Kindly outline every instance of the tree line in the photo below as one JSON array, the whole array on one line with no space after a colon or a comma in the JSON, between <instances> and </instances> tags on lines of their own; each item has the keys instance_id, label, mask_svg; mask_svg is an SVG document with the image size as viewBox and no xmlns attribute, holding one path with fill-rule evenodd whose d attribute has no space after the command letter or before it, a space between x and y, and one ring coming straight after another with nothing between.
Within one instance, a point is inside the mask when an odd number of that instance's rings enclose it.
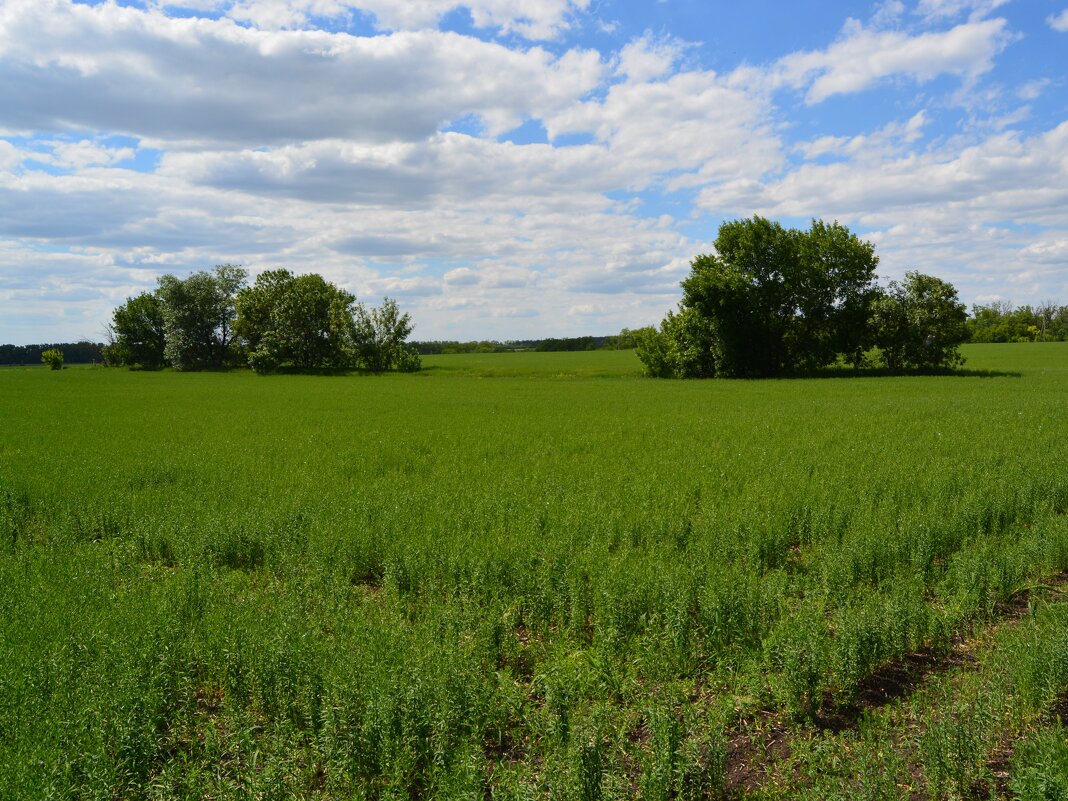
<instances>
[{"instance_id":1,"label":"tree line","mask_svg":"<svg viewBox=\"0 0 1068 801\"><path fill-rule=\"evenodd\" d=\"M632 330L625 327L619 334L603 336L560 337L554 338L498 341L494 340L466 341L439 340L431 341L418 341L411 343L421 355L457 354L462 353L502 353L526 351L547 352L566 352L604 350L624 350L636 348L640 329Z\"/></svg>"},{"instance_id":2,"label":"tree line","mask_svg":"<svg viewBox=\"0 0 1068 801\"><path fill-rule=\"evenodd\" d=\"M55 350L61 352L66 364L89 364L104 362L102 344L89 341L81 341L72 343L57 343L22 345L0 344L0 365L42 365L42 356L45 352Z\"/></svg>"},{"instance_id":3,"label":"tree line","mask_svg":"<svg viewBox=\"0 0 1068 801\"><path fill-rule=\"evenodd\" d=\"M406 341L413 328L409 314L401 312L396 302L388 298L377 308L357 303L355 296L316 274L296 275L285 269L265 271L250 286L245 269L231 265L219 265L208 271L199 271L183 279L170 274L159 277L157 289L132 297L114 310L103 352L106 362L154 369L169 366L182 371L248 366L261 374L282 369L307 370L365 369L374 372L390 370L413 371L421 368L420 356Z\"/></svg>"},{"instance_id":4,"label":"tree line","mask_svg":"<svg viewBox=\"0 0 1068 801\"><path fill-rule=\"evenodd\" d=\"M878 262L872 243L863 241L840 224L814 220L807 231L785 228L780 224L757 216L722 224L715 242L715 253L694 258L689 276L682 281L683 297L677 311L669 311L659 328L647 328L639 337L638 354L650 375L661 377L764 377L808 373L843 361L856 367L878 367L889 371L947 369L963 364L958 346L968 338L967 313L951 283L916 272L907 273L904 281L878 286L875 273Z\"/></svg>"},{"instance_id":5,"label":"tree line","mask_svg":"<svg viewBox=\"0 0 1068 801\"><path fill-rule=\"evenodd\" d=\"M1034 307L1027 305L1016 307L1007 300L986 305L974 305L968 323L970 341L982 343L1024 342L1033 341L1068 341L1068 306L1063 306L1049 300Z\"/></svg>"}]
</instances>

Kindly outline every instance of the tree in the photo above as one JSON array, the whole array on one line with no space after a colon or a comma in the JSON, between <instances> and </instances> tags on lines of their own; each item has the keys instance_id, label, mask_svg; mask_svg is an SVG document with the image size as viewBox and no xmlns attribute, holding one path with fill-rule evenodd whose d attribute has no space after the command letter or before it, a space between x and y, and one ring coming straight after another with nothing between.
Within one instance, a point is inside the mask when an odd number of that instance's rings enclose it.
<instances>
[{"instance_id":1,"label":"tree","mask_svg":"<svg viewBox=\"0 0 1068 801\"><path fill-rule=\"evenodd\" d=\"M770 376L827 366L843 352L857 361L862 350L868 309L875 292L874 275L878 261L872 245L859 239L840 224L814 220L808 232L787 228L757 216L725 223L719 228L714 254L700 255L692 261L690 275L682 282L683 296L679 313L666 318L657 337L671 339L657 343L646 335L644 352L652 359L663 358L658 369L669 364L668 373L686 376Z\"/></svg>"},{"instance_id":2,"label":"tree","mask_svg":"<svg viewBox=\"0 0 1068 801\"><path fill-rule=\"evenodd\" d=\"M52 370L61 370L64 365L64 355L62 351L56 348L52 348L44 351L41 356L43 364L47 365Z\"/></svg>"},{"instance_id":3,"label":"tree","mask_svg":"<svg viewBox=\"0 0 1068 801\"><path fill-rule=\"evenodd\" d=\"M269 372L284 364L301 369L338 368L348 366L352 359L355 297L316 274L295 276L287 270L266 271L257 277L255 284L240 291L236 300L237 314L236 331L245 341L250 365L258 372Z\"/></svg>"},{"instance_id":4,"label":"tree","mask_svg":"<svg viewBox=\"0 0 1068 801\"><path fill-rule=\"evenodd\" d=\"M236 317L235 301L247 275L243 269L230 265L219 265L210 272L198 271L184 280L168 274L160 278L157 293L162 304L165 340L165 358L175 368L181 370L202 369L208 367L222 367L235 357L233 345L233 324Z\"/></svg>"},{"instance_id":5,"label":"tree","mask_svg":"<svg viewBox=\"0 0 1068 801\"><path fill-rule=\"evenodd\" d=\"M693 308L683 308L677 313L669 311L658 330L652 327L639 329L637 343L637 353L650 376L665 378L702 378L716 375L716 354L711 327L706 318Z\"/></svg>"},{"instance_id":6,"label":"tree","mask_svg":"<svg viewBox=\"0 0 1068 801\"><path fill-rule=\"evenodd\" d=\"M965 362L958 346L968 338L966 307L959 301L956 289L949 283L935 277L908 271L904 283L893 282L873 301L871 323L874 342L886 367L895 372L904 369L936 369L957 367Z\"/></svg>"},{"instance_id":7,"label":"tree","mask_svg":"<svg viewBox=\"0 0 1068 801\"><path fill-rule=\"evenodd\" d=\"M149 369L162 367L165 362L165 334L163 310L158 295L151 293L142 293L129 299L114 310L110 331L114 339L109 348L108 358L118 363L136 365Z\"/></svg>"},{"instance_id":8,"label":"tree","mask_svg":"<svg viewBox=\"0 0 1068 801\"><path fill-rule=\"evenodd\" d=\"M405 343L413 328L409 314L400 312L397 302L387 297L381 307L368 309L362 305L356 307L354 315L354 346L359 365L372 372L387 371L403 360L406 371L419 369L417 352Z\"/></svg>"}]
</instances>

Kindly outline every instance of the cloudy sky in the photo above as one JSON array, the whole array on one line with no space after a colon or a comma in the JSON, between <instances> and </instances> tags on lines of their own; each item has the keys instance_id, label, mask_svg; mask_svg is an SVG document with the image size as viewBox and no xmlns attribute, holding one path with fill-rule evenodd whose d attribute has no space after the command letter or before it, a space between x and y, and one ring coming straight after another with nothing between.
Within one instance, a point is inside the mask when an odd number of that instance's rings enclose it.
<instances>
[{"instance_id":1,"label":"cloudy sky","mask_svg":"<svg viewBox=\"0 0 1068 801\"><path fill-rule=\"evenodd\" d=\"M1068 0L829 0L818 2L693 0L207 0L124 2L0 0L0 342L25 343L99 337L113 307L168 272L181 275L219 263L320 272L373 304L388 294L413 314L418 339L517 338L608 333L657 321L680 297L678 285L694 255L708 251L720 221L759 213L793 225L835 217L877 244L884 279L918 268L955 282L965 302L1068 300Z\"/></svg>"}]
</instances>

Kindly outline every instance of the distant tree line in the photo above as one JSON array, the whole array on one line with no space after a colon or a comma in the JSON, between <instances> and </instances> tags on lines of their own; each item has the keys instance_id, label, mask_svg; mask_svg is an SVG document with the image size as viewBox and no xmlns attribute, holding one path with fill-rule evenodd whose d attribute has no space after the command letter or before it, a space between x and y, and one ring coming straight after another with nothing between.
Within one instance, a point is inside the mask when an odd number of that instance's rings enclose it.
<instances>
[{"instance_id":1,"label":"distant tree line","mask_svg":"<svg viewBox=\"0 0 1068 801\"><path fill-rule=\"evenodd\" d=\"M411 343L421 355L469 353L500 353L522 351L555 352L570 351L613 350L632 349L636 347L640 331L624 328L619 334L604 336L592 336L500 341L492 340L470 341L418 341Z\"/></svg>"},{"instance_id":2,"label":"distant tree line","mask_svg":"<svg viewBox=\"0 0 1068 801\"><path fill-rule=\"evenodd\" d=\"M42 356L46 351L57 350L62 353L65 364L90 364L103 362L103 344L86 341L81 341L73 343L57 343L26 345L0 345L0 364L7 365L42 365Z\"/></svg>"},{"instance_id":3,"label":"distant tree line","mask_svg":"<svg viewBox=\"0 0 1068 801\"><path fill-rule=\"evenodd\" d=\"M386 298L381 306L369 308L356 302L355 296L315 274L296 275L285 269L261 273L250 286L245 269L222 264L209 271L196 272L184 279L171 275L160 276L156 290L132 297L114 310L104 355L106 362L152 369L168 366L184 371L249 366L261 374L282 369L305 370L365 369L376 373L392 369L411 371L421 369L419 355L406 341L412 329L409 315L400 311L395 301Z\"/></svg>"},{"instance_id":4,"label":"distant tree line","mask_svg":"<svg viewBox=\"0 0 1068 801\"><path fill-rule=\"evenodd\" d=\"M488 340L472 341L435 340L431 341L417 341L410 343L420 355L432 355L474 353L502 353L533 350L537 344L537 340L510 340L506 341Z\"/></svg>"},{"instance_id":5,"label":"distant tree line","mask_svg":"<svg viewBox=\"0 0 1068 801\"><path fill-rule=\"evenodd\" d=\"M815 220L807 231L785 228L777 222L755 217L722 224L715 242L715 254L695 257L688 277L682 281L683 298L677 311L669 312L658 329L647 329L640 337L638 352L649 374L660 377L768 377L812 372L842 361L855 367L876 366L889 371L947 369L963 364L958 346L968 338L967 313L953 285L934 277L910 271L903 282L881 287L874 282L878 260L872 244L859 239L843 225Z\"/></svg>"},{"instance_id":6,"label":"distant tree line","mask_svg":"<svg viewBox=\"0 0 1068 801\"><path fill-rule=\"evenodd\" d=\"M1048 301L1033 307L1028 305L1015 307L1010 302L1003 301L985 305L974 305L967 325L971 342L983 343L1024 342L1032 341L1068 341L1068 307Z\"/></svg>"}]
</instances>

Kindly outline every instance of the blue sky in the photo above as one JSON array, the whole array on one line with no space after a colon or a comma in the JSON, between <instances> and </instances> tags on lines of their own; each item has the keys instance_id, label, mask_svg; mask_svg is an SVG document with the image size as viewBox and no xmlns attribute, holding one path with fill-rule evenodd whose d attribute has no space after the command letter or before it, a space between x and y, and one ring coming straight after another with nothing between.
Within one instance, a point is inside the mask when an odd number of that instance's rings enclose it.
<instances>
[{"instance_id":1,"label":"blue sky","mask_svg":"<svg viewBox=\"0 0 1068 801\"><path fill-rule=\"evenodd\" d=\"M182 275L220 263L321 273L372 303L391 295L414 315L417 338L512 338L609 333L658 321L676 302L691 258L710 249L721 220L760 214L799 226L816 217L839 220L875 243L887 281L913 268L951 280L966 302L1068 300L1068 0L895 0L817 3L584 0L200 0L105 3L64 0L0 0L0 342L24 343L100 337L113 307L169 272Z\"/></svg>"}]
</instances>

